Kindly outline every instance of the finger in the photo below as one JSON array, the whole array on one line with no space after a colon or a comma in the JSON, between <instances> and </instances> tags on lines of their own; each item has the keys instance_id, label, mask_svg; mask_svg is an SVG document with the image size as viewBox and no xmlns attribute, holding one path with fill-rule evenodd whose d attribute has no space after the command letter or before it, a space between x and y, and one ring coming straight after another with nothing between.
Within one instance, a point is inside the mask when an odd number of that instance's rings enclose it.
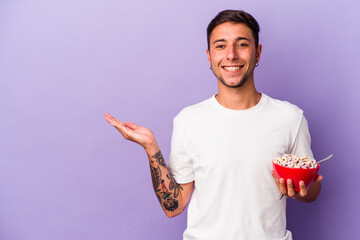
<instances>
[{"instance_id":1,"label":"finger","mask_svg":"<svg viewBox=\"0 0 360 240\"><path fill-rule=\"evenodd\" d=\"M314 181L317 182L319 182L323 180L323 176L321 175L317 175L317 176Z\"/></svg>"},{"instance_id":2,"label":"finger","mask_svg":"<svg viewBox=\"0 0 360 240\"><path fill-rule=\"evenodd\" d=\"M307 189L306 189L304 181L300 181L299 183L300 191L300 196L303 197L307 196Z\"/></svg>"},{"instance_id":3,"label":"finger","mask_svg":"<svg viewBox=\"0 0 360 240\"><path fill-rule=\"evenodd\" d=\"M135 130L140 127L134 123L130 122L125 122L125 126L130 128L131 129Z\"/></svg>"},{"instance_id":4,"label":"finger","mask_svg":"<svg viewBox=\"0 0 360 240\"><path fill-rule=\"evenodd\" d=\"M287 182L287 188L288 194L290 197L294 197L295 196L295 192L293 184L293 181L290 179L288 179Z\"/></svg>"},{"instance_id":5,"label":"finger","mask_svg":"<svg viewBox=\"0 0 360 240\"><path fill-rule=\"evenodd\" d=\"M120 127L124 127L125 126L123 122L115 118L113 118L113 120L111 124L113 124Z\"/></svg>"},{"instance_id":6,"label":"finger","mask_svg":"<svg viewBox=\"0 0 360 240\"><path fill-rule=\"evenodd\" d=\"M114 120L110 118L106 117L105 116L105 120L111 124Z\"/></svg>"},{"instance_id":7,"label":"finger","mask_svg":"<svg viewBox=\"0 0 360 240\"><path fill-rule=\"evenodd\" d=\"M130 140L132 139L134 134L133 130L126 127L127 126L122 125L119 123L111 123L122 135L125 139Z\"/></svg>"},{"instance_id":8,"label":"finger","mask_svg":"<svg viewBox=\"0 0 360 240\"><path fill-rule=\"evenodd\" d=\"M117 120L117 119L113 117L113 116L108 113L105 113L105 119L107 119L111 121L112 120Z\"/></svg>"},{"instance_id":9,"label":"finger","mask_svg":"<svg viewBox=\"0 0 360 240\"><path fill-rule=\"evenodd\" d=\"M111 118L113 117L108 113L105 113L105 116Z\"/></svg>"},{"instance_id":10,"label":"finger","mask_svg":"<svg viewBox=\"0 0 360 240\"><path fill-rule=\"evenodd\" d=\"M115 118L110 115L109 115L105 117L106 122L107 121L112 125L117 128L120 128L125 126L123 122Z\"/></svg>"},{"instance_id":11,"label":"finger","mask_svg":"<svg viewBox=\"0 0 360 240\"><path fill-rule=\"evenodd\" d=\"M279 192L284 195L286 195L287 192L286 187L285 180L282 178L280 178Z\"/></svg>"},{"instance_id":12,"label":"finger","mask_svg":"<svg viewBox=\"0 0 360 240\"><path fill-rule=\"evenodd\" d=\"M105 116L105 120L112 124L113 123L118 123L116 121L117 119L112 116L108 113L106 113Z\"/></svg>"},{"instance_id":13,"label":"finger","mask_svg":"<svg viewBox=\"0 0 360 240\"><path fill-rule=\"evenodd\" d=\"M275 174L276 173L272 170L271 172L274 179L277 185L279 185L279 181Z\"/></svg>"},{"instance_id":14,"label":"finger","mask_svg":"<svg viewBox=\"0 0 360 240\"><path fill-rule=\"evenodd\" d=\"M110 122L113 118L110 114L106 113L105 116L105 120L109 122L110 124Z\"/></svg>"},{"instance_id":15,"label":"finger","mask_svg":"<svg viewBox=\"0 0 360 240\"><path fill-rule=\"evenodd\" d=\"M130 133L129 132L130 129L125 126L123 122L115 118L110 115L108 115L106 114L105 120L107 121L119 131L120 131L121 134L125 136L124 134Z\"/></svg>"}]
</instances>

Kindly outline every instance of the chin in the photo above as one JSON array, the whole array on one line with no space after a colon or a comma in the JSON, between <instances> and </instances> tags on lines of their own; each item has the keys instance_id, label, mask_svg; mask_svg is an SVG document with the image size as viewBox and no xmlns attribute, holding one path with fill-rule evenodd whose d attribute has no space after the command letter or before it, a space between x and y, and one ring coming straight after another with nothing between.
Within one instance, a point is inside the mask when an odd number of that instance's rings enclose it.
<instances>
[{"instance_id":1,"label":"chin","mask_svg":"<svg viewBox=\"0 0 360 240\"><path fill-rule=\"evenodd\" d=\"M219 78L220 82L227 87L232 88L239 88L241 87L247 82L248 78L242 78L240 81L231 83L227 83L223 78Z\"/></svg>"}]
</instances>

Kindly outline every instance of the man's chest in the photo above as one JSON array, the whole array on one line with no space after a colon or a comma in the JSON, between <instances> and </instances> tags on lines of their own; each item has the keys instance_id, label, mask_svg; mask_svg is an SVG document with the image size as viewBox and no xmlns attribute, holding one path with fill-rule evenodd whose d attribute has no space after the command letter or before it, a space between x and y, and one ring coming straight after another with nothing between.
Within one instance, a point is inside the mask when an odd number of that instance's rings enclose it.
<instances>
[{"instance_id":1,"label":"man's chest","mask_svg":"<svg viewBox=\"0 0 360 240\"><path fill-rule=\"evenodd\" d=\"M276 124L270 124L265 121L238 121L228 122L224 121L221 123L216 123L208 124L207 127L197 128L191 135L189 139L189 146L194 156L194 168L204 170L214 171L222 169L246 169L251 170L271 167L271 162L274 157L280 156L288 150L291 143L290 131Z\"/></svg>"}]
</instances>

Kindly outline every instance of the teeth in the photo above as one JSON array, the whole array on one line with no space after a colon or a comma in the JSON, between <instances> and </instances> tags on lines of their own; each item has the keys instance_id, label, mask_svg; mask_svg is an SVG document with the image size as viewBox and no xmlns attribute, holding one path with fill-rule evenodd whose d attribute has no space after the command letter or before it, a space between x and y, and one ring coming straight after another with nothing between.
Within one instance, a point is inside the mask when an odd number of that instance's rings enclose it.
<instances>
[{"instance_id":1,"label":"teeth","mask_svg":"<svg viewBox=\"0 0 360 240\"><path fill-rule=\"evenodd\" d=\"M234 66L230 67L225 67L223 68L229 71L235 71L241 68L239 67L241 66Z\"/></svg>"}]
</instances>

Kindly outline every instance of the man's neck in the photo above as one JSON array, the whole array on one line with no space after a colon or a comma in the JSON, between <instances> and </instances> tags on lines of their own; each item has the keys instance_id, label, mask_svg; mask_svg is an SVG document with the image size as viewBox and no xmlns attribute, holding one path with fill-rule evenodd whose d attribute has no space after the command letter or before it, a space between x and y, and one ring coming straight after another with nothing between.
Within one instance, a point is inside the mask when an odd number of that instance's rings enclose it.
<instances>
[{"instance_id":1,"label":"man's neck","mask_svg":"<svg viewBox=\"0 0 360 240\"><path fill-rule=\"evenodd\" d=\"M220 83L219 84L219 93L215 96L217 101L223 106L230 109L235 110L243 110L248 109L255 106L259 102L261 98L261 93L257 92L253 83L254 82L248 82L248 83L241 87L237 88L230 88L225 86Z\"/></svg>"}]
</instances>

